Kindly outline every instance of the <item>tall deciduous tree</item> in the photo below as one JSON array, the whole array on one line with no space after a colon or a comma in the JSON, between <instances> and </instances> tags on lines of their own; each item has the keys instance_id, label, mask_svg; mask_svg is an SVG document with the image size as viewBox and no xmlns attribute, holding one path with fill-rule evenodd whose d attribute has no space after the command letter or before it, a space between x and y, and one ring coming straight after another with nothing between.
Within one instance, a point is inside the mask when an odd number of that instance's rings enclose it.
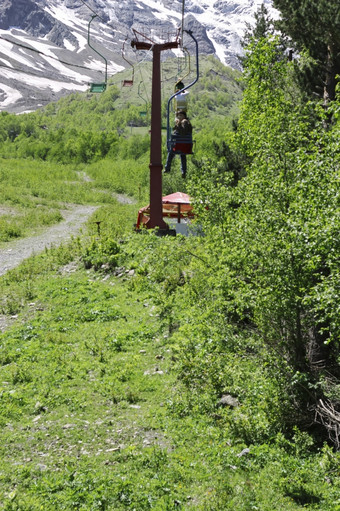
<instances>
[{"instance_id":1,"label":"tall deciduous tree","mask_svg":"<svg viewBox=\"0 0 340 511\"><path fill-rule=\"evenodd\" d=\"M338 0L273 0L273 5L281 11L282 18L279 24L281 29L291 37L299 49L307 48L312 56L320 63L319 68L320 76L324 83L324 100L326 104L335 98L336 79L336 75L340 73L340 4Z\"/></svg>"},{"instance_id":2,"label":"tall deciduous tree","mask_svg":"<svg viewBox=\"0 0 340 511\"><path fill-rule=\"evenodd\" d=\"M245 165L246 174L234 187L228 186L227 176L205 168L189 183L191 196L195 197L208 244L206 251L214 268L214 289L222 290L221 307L226 321L247 329L249 325L257 331L273 354L273 364L285 383L286 394L291 400L291 409L285 404L285 415L287 423L298 420L302 426L311 425L315 420L323 424L330 439L340 448L340 400L336 390L340 382L339 345L340 325L338 300L339 292L339 183L340 153L339 134L340 104L337 98L328 106L334 121L327 130L322 129L327 113L319 105L304 101L304 96L295 82L295 68L301 64L282 57L281 38L272 36L252 40L247 48L244 63L244 79L245 87L237 131L232 140L234 153L239 152Z\"/></svg>"},{"instance_id":3,"label":"tall deciduous tree","mask_svg":"<svg viewBox=\"0 0 340 511\"><path fill-rule=\"evenodd\" d=\"M297 386L292 385L288 391L299 404L302 422L315 419L308 414L313 410L314 417L324 425L330 438L339 447L340 399L333 397L334 390L333 381L339 382L340 373L338 340L340 329L338 300L339 286L339 195L337 191L339 167L339 100L335 99L328 107L334 121L327 131L322 129L326 114L317 104L314 108L300 100L293 79L295 63L277 59L278 38L261 39L248 48L245 71L245 89L238 129L238 135L245 151L252 158L245 177L238 186L241 199L233 225L225 227L226 232L231 233L233 246L238 252L233 260L242 261L252 292L253 318L268 344L280 350L297 379ZM237 235L234 225L242 235Z\"/></svg>"}]
</instances>

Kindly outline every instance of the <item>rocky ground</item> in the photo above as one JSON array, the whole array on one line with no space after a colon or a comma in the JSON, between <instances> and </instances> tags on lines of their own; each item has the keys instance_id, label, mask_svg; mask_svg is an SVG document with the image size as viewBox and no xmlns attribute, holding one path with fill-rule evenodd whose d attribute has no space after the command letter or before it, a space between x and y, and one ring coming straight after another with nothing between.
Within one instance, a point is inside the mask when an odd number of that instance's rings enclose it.
<instances>
[{"instance_id":1,"label":"rocky ground","mask_svg":"<svg viewBox=\"0 0 340 511\"><path fill-rule=\"evenodd\" d=\"M5 248L0 249L0 276L4 274L11 269L19 265L23 260L52 246L56 246L75 235L91 214L92 215L98 206L85 206L81 205L68 210L63 211L64 221L51 227L42 233L38 235L13 242L7 243Z\"/></svg>"}]
</instances>

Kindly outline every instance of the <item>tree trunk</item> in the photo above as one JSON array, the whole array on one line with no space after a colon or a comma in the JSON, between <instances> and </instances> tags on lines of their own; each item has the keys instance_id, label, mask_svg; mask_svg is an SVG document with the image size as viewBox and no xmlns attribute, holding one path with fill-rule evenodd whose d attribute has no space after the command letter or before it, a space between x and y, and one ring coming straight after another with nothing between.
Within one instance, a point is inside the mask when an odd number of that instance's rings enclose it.
<instances>
[{"instance_id":1,"label":"tree trunk","mask_svg":"<svg viewBox=\"0 0 340 511\"><path fill-rule=\"evenodd\" d=\"M326 72L324 88L324 105L326 108L328 104L335 99L336 81L336 69L334 55L334 46L331 42L327 46L327 51Z\"/></svg>"}]
</instances>

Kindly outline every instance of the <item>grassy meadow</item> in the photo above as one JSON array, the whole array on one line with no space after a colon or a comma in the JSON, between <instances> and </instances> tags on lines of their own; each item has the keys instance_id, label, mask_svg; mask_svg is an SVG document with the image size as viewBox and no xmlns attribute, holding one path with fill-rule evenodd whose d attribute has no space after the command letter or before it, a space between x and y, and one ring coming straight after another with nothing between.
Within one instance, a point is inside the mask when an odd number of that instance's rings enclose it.
<instances>
[{"instance_id":1,"label":"grassy meadow","mask_svg":"<svg viewBox=\"0 0 340 511\"><path fill-rule=\"evenodd\" d=\"M338 457L329 447L317 448L311 437L297 430L291 440L278 433L268 442L271 410L265 410L269 399L277 414L280 390L271 379L266 352L259 340L230 336L230 349L220 360L229 379L229 390L241 396L244 404L240 409L219 406L219 395L209 389L209 378L218 378L213 360L201 360L199 366L182 345L186 330L193 344L202 342L201 332L192 337L189 329L190 313L184 306L189 290L180 286L182 297L175 298L171 290L191 261L191 270L198 274L197 260L189 254L199 254L199 242L179 237L167 240L150 235L127 235L118 243L109 237L110 227L99 240L89 222L89 234L32 258L0 279L1 313L10 317L10 325L1 335L0 356L1 406L1 430L0 509L9 510L179 510L287 510L312 509L333 510L338 497ZM116 204L122 219L136 206ZM195 388L195 378L206 380L203 392ZM195 326L202 331L208 318L202 310L202 323ZM182 321L183 328L178 330L177 321Z\"/></svg>"},{"instance_id":2,"label":"grassy meadow","mask_svg":"<svg viewBox=\"0 0 340 511\"><path fill-rule=\"evenodd\" d=\"M74 205L91 204L109 207L116 202L115 198L117 193L122 193L132 200L148 200L146 186L148 179L148 167L146 160L139 163L131 160L115 162L105 161L90 165L82 164L64 165L36 160L12 159L3 159L0 163L0 177L1 181L0 200L1 207L0 224L0 245L12 240L25 237L41 231L45 228L61 221L63 217L61 211L69 209ZM135 172L140 177L135 180Z\"/></svg>"}]
</instances>

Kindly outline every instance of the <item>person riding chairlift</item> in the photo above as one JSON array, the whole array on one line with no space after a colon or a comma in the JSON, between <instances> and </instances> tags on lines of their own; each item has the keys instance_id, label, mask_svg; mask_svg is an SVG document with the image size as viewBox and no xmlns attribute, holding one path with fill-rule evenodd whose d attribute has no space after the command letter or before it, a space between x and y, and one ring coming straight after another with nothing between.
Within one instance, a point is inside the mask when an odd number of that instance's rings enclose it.
<instances>
[{"instance_id":1,"label":"person riding chairlift","mask_svg":"<svg viewBox=\"0 0 340 511\"><path fill-rule=\"evenodd\" d=\"M173 135L180 137L186 137L192 133L192 126L187 116L185 111L182 110L177 112L175 121L175 125L173 129ZM166 173L170 172L171 168L171 164L173 159L176 154L172 148L168 153L167 159L164 171ZM187 165L186 154L180 153L181 163L181 169L182 177L184 178L186 177Z\"/></svg>"},{"instance_id":2,"label":"person riding chairlift","mask_svg":"<svg viewBox=\"0 0 340 511\"><path fill-rule=\"evenodd\" d=\"M178 113L178 111L183 111L187 112L187 106L189 95L189 94L185 89L182 93L181 91L185 88L183 81L180 81L176 83L175 88L175 94L176 92L175 101L175 109Z\"/></svg>"}]
</instances>

